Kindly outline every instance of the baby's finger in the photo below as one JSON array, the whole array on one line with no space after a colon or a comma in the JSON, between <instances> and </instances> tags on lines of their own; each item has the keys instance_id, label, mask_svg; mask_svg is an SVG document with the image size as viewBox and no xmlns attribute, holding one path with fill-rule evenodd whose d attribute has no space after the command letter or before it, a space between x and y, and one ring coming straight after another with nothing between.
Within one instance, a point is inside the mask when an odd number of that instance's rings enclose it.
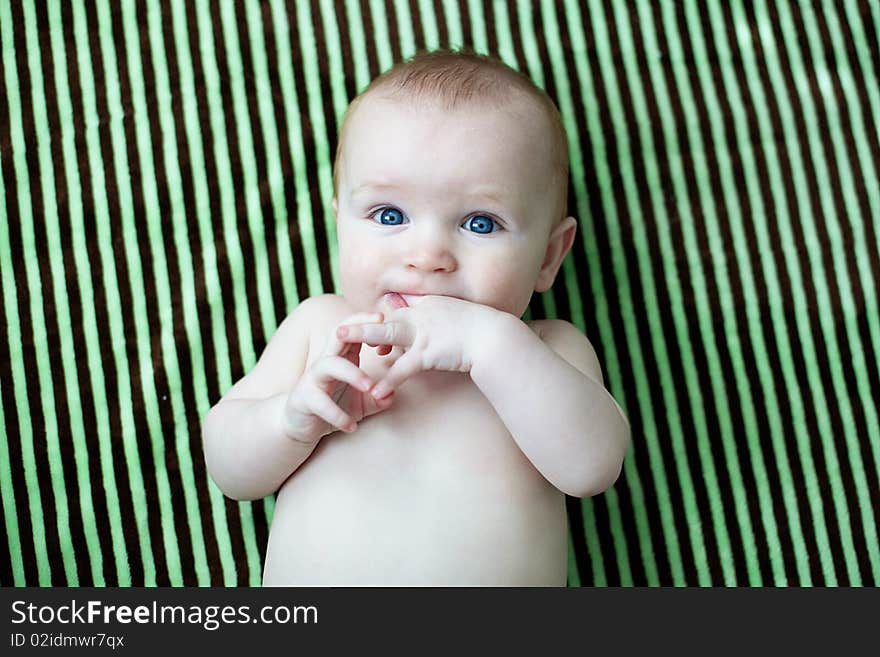
<instances>
[{"instance_id":1,"label":"baby's finger","mask_svg":"<svg viewBox=\"0 0 880 657\"><path fill-rule=\"evenodd\" d=\"M312 375L316 383L323 388L328 384L334 381L346 383L363 392L367 392L373 384L372 379L362 370L346 358L338 357L325 357L317 360L312 369Z\"/></svg>"},{"instance_id":2,"label":"baby's finger","mask_svg":"<svg viewBox=\"0 0 880 657\"><path fill-rule=\"evenodd\" d=\"M371 393L376 400L382 399L394 391L405 381L412 376L418 373L422 369L419 354L415 351L410 351L403 354L389 369L385 376L373 389Z\"/></svg>"},{"instance_id":3,"label":"baby's finger","mask_svg":"<svg viewBox=\"0 0 880 657\"><path fill-rule=\"evenodd\" d=\"M310 396L308 403L310 412L320 418L328 424L346 433L350 433L354 431L357 425L354 420L337 405L327 394L317 389L314 394Z\"/></svg>"},{"instance_id":4,"label":"baby's finger","mask_svg":"<svg viewBox=\"0 0 880 657\"><path fill-rule=\"evenodd\" d=\"M384 317L380 311L373 313L356 313L344 319L338 326L338 327L361 323L378 323L383 321ZM348 346L348 344L338 339L334 330L329 339L324 354L334 356L340 355Z\"/></svg>"},{"instance_id":5,"label":"baby's finger","mask_svg":"<svg viewBox=\"0 0 880 657\"><path fill-rule=\"evenodd\" d=\"M398 321L394 322L363 324L348 326L342 326L337 329L336 338L347 343L366 343L372 345L386 345L409 346L415 341L415 330L409 322Z\"/></svg>"}]
</instances>

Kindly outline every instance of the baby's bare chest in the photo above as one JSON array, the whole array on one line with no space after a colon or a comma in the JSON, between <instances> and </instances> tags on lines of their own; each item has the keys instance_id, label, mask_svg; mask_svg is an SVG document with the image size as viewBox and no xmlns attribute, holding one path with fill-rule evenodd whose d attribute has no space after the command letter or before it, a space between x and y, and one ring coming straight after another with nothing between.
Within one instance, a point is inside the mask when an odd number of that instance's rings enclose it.
<instances>
[{"instance_id":1,"label":"baby's bare chest","mask_svg":"<svg viewBox=\"0 0 880 657\"><path fill-rule=\"evenodd\" d=\"M306 466L321 470L360 471L375 482L420 477L426 480L453 478L457 481L469 478L479 481L540 477L522 453L492 406L466 374L426 371L407 381L396 391L393 405L388 409L364 419L353 434L334 433L324 438Z\"/></svg>"}]
</instances>

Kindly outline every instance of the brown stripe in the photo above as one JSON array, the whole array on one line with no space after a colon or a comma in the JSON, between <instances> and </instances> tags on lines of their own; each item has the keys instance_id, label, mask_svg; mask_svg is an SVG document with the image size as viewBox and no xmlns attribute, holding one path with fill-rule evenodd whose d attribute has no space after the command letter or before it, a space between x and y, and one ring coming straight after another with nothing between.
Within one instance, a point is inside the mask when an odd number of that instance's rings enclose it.
<instances>
[{"instance_id":1,"label":"brown stripe","mask_svg":"<svg viewBox=\"0 0 880 657\"><path fill-rule=\"evenodd\" d=\"M22 562L24 581L16 584L37 585L37 568L33 541L34 529L28 507L27 483L23 467L22 442L30 439L23 435L13 388L12 368L9 339L9 326L17 323L23 340L32 335L29 317L29 291L23 272L23 263L20 258L18 263L13 262L13 279L11 288L0 278L3 299L13 297L17 299L19 316L6 316L6 302L0 303L0 323L3 333L0 343L0 378L4 383L0 388L0 397L2 401L10 462L10 471L17 512L11 520L17 522L21 544L20 552L17 556ZM6 49L0 47L0 173L3 177L5 196L4 219L8 225L12 253L22 253L20 222L21 218L18 208L17 185L13 163L11 139L9 97L7 93L5 70L15 64L3 58ZM0 575L5 585L12 582L11 557L4 565ZM6 553L12 550L7 538L2 542ZM34 392L28 387L26 392L30 396Z\"/></svg>"},{"instance_id":2,"label":"brown stripe","mask_svg":"<svg viewBox=\"0 0 880 657\"><path fill-rule=\"evenodd\" d=\"M532 13L532 27L535 35L539 56L539 61L533 63L541 67L545 83L545 90L558 108L560 104L553 71L550 65L551 57L548 51L545 34L550 27L543 24L542 10L536 6ZM550 290L556 305L556 317L571 321L571 304L568 294L568 286L563 283L564 275L561 271L557 277L557 282ZM521 47L519 36L521 30L513 29L514 43ZM565 72L568 79L575 79L576 72L572 69ZM582 289L581 297L589 298L589 286ZM572 249L581 248L582 240L576 240ZM552 38L559 40L561 37L557 31ZM588 270L584 270L584 275L588 280L589 276ZM571 193L571 182L569 178L569 193ZM593 332L594 336L599 334ZM579 283L583 285L583 280Z\"/></svg>"},{"instance_id":3,"label":"brown stripe","mask_svg":"<svg viewBox=\"0 0 880 657\"><path fill-rule=\"evenodd\" d=\"M277 241L275 228L276 220L274 208L272 204L265 145L257 100L259 93L255 87L255 76L253 63L244 5L238 4L235 11L239 45L243 70L243 79L254 158L259 192L268 270L270 280L280 282L282 275L279 267ZM271 290L276 321L278 323L288 314L282 285L272 285ZM256 353L261 353L267 343L262 327L255 342L259 345Z\"/></svg>"},{"instance_id":4,"label":"brown stripe","mask_svg":"<svg viewBox=\"0 0 880 657\"><path fill-rule=\"evenodd\" d=\"M450 33L448 25L448 18L445 12L445 8L442 0L433 0L433 12L436 19L438 30L438 44L440 48L450 49L452 45L450 38ZM422 21L418 20L417 23Z\"/></svg>"},{"instance_id":5,"label":"brown stripe","mask_svg":"<svg viewBox=\"0 0 880 657\"><path fill-rule=\"evenodd\" d=\"M49 353L54 354L52 374L59 432L58 437L59 454L62 466L69 523L69 535L80 584L87 586L95 581L90 569L82 510L79 503L77 473L72 432L71 412L68 404L65 373L61 363L61 332L69 332L73 342L74 362L84 363L86 350L82 318L82 302L77 282L77 271L73 256L70 209L78 199L71 200L65 172L53 54L50 39L47 12L36 12L40 51L42 58L44 100L46 109L48 126L52 143L52 160L57 212L57 217L45 216L40 231L48 231L46 223L57 220L60 230L60 246L70 313L71 326L62 326L59 310L52 301L52 311L46 315ZM77 367L79 393L89 395L90 387L87 367ZM96 426L93 408L83 408L85 426ZM54 300L54 284L44 278L43 297L51 286ZM47 250L38 247L37 253L48 254L48 239ZM100 311L98 299L89 300ZM77 146L83 147L81 134ZM76 560L78 554L84 561ZM61 500L56 500L61 507Z\"/></svg>"},{"instance_id":6,"label":"brown stripe","mask_svg":"<svg viewBox=\"0 0 880 657\"><path fill-rule=\"evenodd\" d=\"M278 54L270 7L266 5L262 6L263 19L263 32L266 46L267 66L273 91L273 109L275 123L277 127L278 147L281 165L285 205L287 212L288 240L292 248L293 271L298 297L303 298L309 295L308 281L305 266L305 255L301 237L296 219L299 214L295 182L296 175L293 164L288 141L289 129L283 100L280 96L281 83L278 68ZM348 68L346 74L346 85L353 84L349 78L352 74ZM277 315L280 321L292 308L285 308L284 312ZM291 272L281 272L282 277L289 277ZM345 58L350 66L351 61L349 56Z\"/></svg>"},{"instance_id":7,"label":"brown stripe","mask_svg":"<svg viewBox=\"0 0 880 657\"><path fill-rule=\"evenodd\" d=\"M812 210L811 215L822 246L822 265L825 272L833 272L832 256L827 246L829 242L819 194L818 176L815 171L804 116L798 98L797 89L785 49L786 36L781 33L780 20L775 5L768 5L771 26L780 56L780 67L789 97L793 100L792 111L806 176L809 183L809 198ZM825 341L821 323L817 315L812 315L813 335L818 338L815 343L823 390L823 395L827 401L834 435L842 435L839 410L834 403L836 397L831 378L829 356L825 347ZM837 581L846 582L846 577L840 529L832 500L825 499L823 509ZM819 485L826 488L829 484L822 437L818 435L819 427L813 404L807 403L805 409L808 415L808 426L811 430L811 451L817 470ZM830 168L832 193L835 206L835 216L846 216L840 196L839 180L835 186L836 175L832 160ZM841 305L838 291L832 276L826 276L832 308L840 309ZM816 292L810 280L808 297L816 308ZM824 136L823 157L828 154L827 131ZM835 330L837 342L841 342L839 332ZM805 283L812 277L804 276Z\"/></svg>"},{"instance_id":8,"label":"brown stripe","mask_svg":"<svg viewBox=\"0 0 880 657\"><path fill-rule=\"evenodd\" d=\"M168 64L169 87L173 103L173 115L178 154L184 215L190 249L196 299L198 304L197 312L199 317L210 318L210 312L206 282L206 275L202 255L204 251L198 222L196 194L193 179L193 164L190 158L191 145L187 135L183 112L182 100L186 94L194 94L195 90L183 89L181 85L176 42L174 38L172 18L169 14L169 6L163 3L161 7L163 16L162 20L164 44L168 54L166 60ZM216 363L217 356L210 321L200 321L199 326L209 398L217 396L219 392L216 385L217 374ZM185 380L187 375L181 373Z\"/></svg>"},{"instance_id":9,"label":"brown stripe","mask_svg":"<svg viewBox=\"0 0 880 657\"><path fill-rule=\"evenodd\" d=\"M582 149L584 162L584 179L578 180L572 179L569 187L568 206L570 213L575 213L577 206L574 191L576 185L585 188L595 231L593 237L598 247L598 253L608 254L612 252L608 239L604 211L601 201L602 194L596 174L595 153L586 122L584 91L587 82L579 80L566 24L567 19L564 0L556 0L556 12L560 26L559 33L547 34L551 38L559 38L562 45L566 74L570 83L573 111L572 119L576 127L576 135ZM625 333L621 320L620 296L613 290L615 277L610 258L597 258L601 271L599 284L603 287L602 295L608 305L608 311L615 343L615 349L619 356L623 395L617 401L630 410L629 417L635 436L644 434L639 418L633 411L637 408L635 382L625 341ZM583 240L577 239L571 251L581 290L586 334L591 340L601 363L608 363L608 357L600 340L600 332L597 315L591 302L593 285ZM631 550L639 549L635 539L638 535L629 487L620 481L615 488L619 497L622 521L628 541L627 548ZM661 537L662 531L655 498L651 497L645 509L652 537ZM647 577L642 559L629 558L634 585L647 585ZM607 101L604 97L605 91L601 84L594 84L593 92L603 99L597 103L601 108ZM572 533L576 551L580 543L586 551L584 536L579 537ZM636 453L643 454L645 450L637 449L626 458L637 458ZM641 481L648 481L648 474L639 474ZM581 580L587 580L586 571L581 570ZM577 230L582 231L586 228L582 222ZM597 71L593 70L594 80L598 80Z\"/></svg>"},{"instance_id":10,"label":"brown stripe","mask_svg":"<svg viewBox=\"0 0 880 657\"><path fill-rule=\"evenodd\" d=\"M317 251L320 254L330 254L329 240L323 218L323 212L325 201L322 196L319 179L314 128L310 118L307 88L303 72L306 66L302 52L295 2L290 0L285 3L290 29L292 64L296 93L300 101L300 124L299 129L302 136L305 155L305 162L312 212L311 220L313 224ZM319 261L323 291L330 292L334 287L329 258L321 257Z\"/></svg>"},{"instance_id":11,"label":"brown stripe","mask_svg":"<svg viewBox=\"0 0 880 657\"><path fill-rule=\"evenodd\" d=\"M682 283L688 329L687 333L694 359L694 367L701 391L708 437L721 437L721 431L706 350L706 341L719 346L720 363L727 381L733 381L732 367L723 346L718 344L717 335L725 335L720 318L713 322L711 335L705 337L697 315L695 294L690 285L693 279L685 249L685 240L674 193L664 194L665 212L670 225L671 241L678 267L677 276ZM661 189L673 189L673 182L659 108L642 47L638 22L629 14L639 73L639 85L643 89L651 124L654 128L653 141ZM690 179L686 185L701 259L706 265L703 270L710 299L718 299L718 294L710 247L703 219L703 212L696 194L697 188L692 165L686 162L683 168ZM702 525L709 574L716 577L722 572L716 527L709 503L712 492L706 477L694 477L696 501L700 517L705 520ZM708 441L723 506L722 520L731 536L734 545L742 545L737 523L726 521L736 517L730 493L731 485L727 472L721 439ZM678 374L682 417L686 419L685 446L691 468L702 463L691 402L686 393L687 385L683 371ZM677 342L675 326L669 310L661 310L668 347ZM733 552L736 581L746 581L746 570L741 552ZM680 101L673 86L670 97L676 122L681 126L684 122ZM636 175L646 175L640 149L632 155L640 164ZM636 115L627 107L627 124L633 126L639 124ZM671 360L671 364L684 362L676 343ZM734 387L727 392L733 399L733 415L739 410ZM653 212L647 212L645 218L647 223L654 224ZM724 227L724 217L722 204L719 222ZM616 31L614 21L609 21L611 34ZM656 270L668 265L656 262ZM650 232L659 231L655 225L651 225ZM686 143L686 136L680 134L678 138ZM645 199L648 193L645 181Z\"/></svg>"},{"instance_id":12,"label":"brown stripe","mask_svg":"<svg viewBox=\"0 0 880 657\"><path fill-rule=\"evenodd\" d=\"M623 56L616 32L614 19L608 21L611 51L614 55L622 102L622 107L629 136L630 152L648 243L655 245L660 243L659 230L652 204L643 155L645 148L637 129L638 122L623 66ZM657 304L669 358L671 375L681 417L681 427L688 468L701 462L696 439L696 429L683 368L677 372L674 364L686 362L681 352L667 289L661 284L656 291L658 297ZM693 349L694 365L702 391L710 390L705 350L695 314L686 312L687 328L686 341ZM691 274L684 251L680 224L673 220L671 241L680 267L676 275L683 281L682 292L686 309L694 306L694 291L690 288ZM691 537L691 527L683 514L675 514L677 533L682 542L685 576L688 584L696 584L697 578ZM714 523L706 522L701 525L709 572L716 576L720 571ZM700 518L711 518L705 482L694 480L695 502ZM716 413L712 396L704 394L705 414L709 430L712 435L717 435ZM660 442L664 452L664 466L671 481L679 479L670 445ZM665 281L664 269L667 265L657 252L651 252L652 279L656 281ZM658 158L660 177L668 177L663 139L656 139L656 145L661 154ZM652 90L648 84L646 99L653 125L659 125L656 105L653 101ZM636 299L645 299L640 304L647 304L648 300L640 283L632 287ZM668 194L664 200L669 218L675 218L677 213ZM646 328L640 337L641 344L651 344L651 339ZM683 489L680 481L672 490L675 497L683 496ZM697 235L702 254L706 252L705 235ZM660 396L654 401L654 409L664 409L665 403ZM606 17L613 16L611 2L605 2ZM684 504L683 500L672 505L680 509ZM662 410L657 412L657 418L664 415ZM628 227L625 232L632 234L632 228ZM676 427L669 427L670 432L676 431Z\"/></svg>"},{"instance_id":13,"label":"brown stripe","mask_svg":"<svg viewBox=\"0 0 880 657\"><path fill-rule=\"evenodd\" d=\"M744 5L753 29L752 41L767 109L777 143L784 146L777 149L788 214L791 218L794 245L806 245L800 218L802 197L795 188L792 165L789 159L789 149L784 147L785 135L777 100L767 72L771 64L764 55L762 41L758 32L753 5ZM792 357L802 405L807 415L806 428L810 435L811 443L816 445L817 420L815 414L815 402L810 384L800 338L796 330L789 325L789 339L792 346ZM799 515L804 529L805 548L810 556L810 575L813 583L822 583L824 578L818 558L819 551L816 534L810 530L811 514L807 492L804 486L798 486L795 491ZM794 481L805 481L804 466L799 457L796 446L798 441L794 428L794 420L790 410L796 401L786 392L789 402L777 405L783 421L790 468ZM771 237L777 273L782 291L793 289L782 252L791 249L791 245L784 245L777 222L769 221L767 225ZM800 248L796 251L805 297L811 306L816 308L816 292L812 278L810 261L804 248ZM812 336L820 345L823 339L818 317L812 312L808 318ZM783 295L786 316L795 321L795 310L792 295ZM784 210L768 204L768 217ZM816 207L809 198L805 202L811 207L806 211L817 212Z\"/></svg>"},{"instance_id":14,"label":"brown stripe","mask_svg":"<svg viewBox=\"0 0 880 657\"><path fill-rule=\"evenodd\" d=\"M173 25L168 5L162 4L163 47L168 54L165 59L168 65L169 87L173 100L172 108L184 206L184 220L186 224L191 257L189 264L193 272L196 298L202 303L198 315L202 317L210 317L205 286L201 241L195 205L195 193L192 182L189 148L183 117L182 97L176 45L173 34ZM201 422L193 387L187 384L194 379L191 349L188 344L182 316L175 328L175 342L180 362L180 372L181 384L188 422L189 450L193 457L193 472L201 517L207 560L211 573L211 584L221 584L223 580L220 568L220 557L212 515L207 472L202 465ZM204 367L209 364L216 377L213 340L210 329L210 321L201 321L199 338L203 347ZM169 270L177 271L170 261L179 261L185 254L169 249L166 242L166 254L169 259ZM189 562L188 556L193 551L182 548L182 561ZM171 238L170 225L165 238ZM197 583L194 576L192 584Z\"/></svg>"},{"instance_id":15,"label":"brown stripe","mask_svg":"<svg viewBox=\"0 0 880 657\"><path fill-rule=\"evenodd\" d=\"M218 279L220 288L221 303L224 308L234 308L232 275L225 243L220 198L219 181L215 151L200 44L201 40L200 29L193 3L186 3L188 33L195 88L195 98L199 122L201 143L205 169L204 174L209 190L209 210L216 254ZM236 558L236 570L239 575L239 582L249 582L249 572L245 548L245 542L238 505L227 498L224 505L227 525L233 553ZM234 379L241 378L243 371L240 342L234 312L226 312L225 325L229 364ZM219 390L219 383L216 378L208 383L209 390L217 390L211 400L216 401L224 391ZM211 577L212 584L218 581L217 564L210 564L212 568Z\"/></svg>"},{"instance_id":16,"label":"brown stripe","mask_svg":"<svg viewBox=\"0 0 880 657\"><path fill-rule=\"evenodd\" d=\"M826 221L846 217L847 213L831 140L831 133L815 74L811 68L812 62L809 49L805 47L800 50L815 111L822 148L822 157L827 164L831 189L835 207L834 217L816 216L816 226L820 241L824 246L825 271L831 273L834 269ZM843 422L831 378L831 365L827 351L822 350L818 355L822 372L822 379L826 387L826 396L834 443L842 475L847 470L846 447ZM838 578L841 583L849 583L841 540L841 530L834 505L830 499L825 508L829 532ZM826 279L831 297L832 307L837 310L834 325L835 336L844 363L853 363L848 338L843 326L842 303L835 276L829 275ZM794 3L790 6L799 43L806 44L807 39L798 6ZM847 257L847 267L857 300L862 298L858 275L851 257ZM852 506L855 496L851 478L844 477L843 484L848 504ZM821 453L822 471L819 479L826 479L828 465L821 447L828 437L816 444L817 457ZM852 245L852 237L847 220L836 222L844 234L844 242ZM816 174L811 170L818 186ZM795 110L800 114L800 107Z\"/></svg>"},{"instance_id":17,"label":"brown stripe","mask_svg":"<svg viewBox=\"0 0 880 657\"><path fill-rule=\"evenodd\" d=\"M423 26L424 22L422 15L420 3L416 2L409 2L410 14L410 25L413 31L415 48L418 51L426 50L427 48L425 33Z\"/></svg>"},{"instance_id":18,"label":"brown stripe","mask_svg":"<svg viewBox=\"0 0 880 657\"><path fill-rule=\"evenodd\" d=\"M78 384L85 428L97 427L94 405L84 401L102 394L108 401L109 425L110 435L119 435L121 424L118 404L112 402L119 388L115 365L111 349L102 349L100 355L104 387L102 391L91 390L88 366L78 367ZM80 295L75 263L71 257L74 251L72 228L69 215L62 222L62 240L66 263L65 269L69 287L72 333L76 342L77 362L86 363L86 349L83 327L82 306L84 302ZM82 198L83 226L87 235L96 235L95 208L92 192L92 175L84 133L85 121L76 119L72 122ZM93 298L84 301L94 305L96 324L95 328L100 345L110 345L109 328L110 324L105 295L103 270L97 240L86 240ZM69 4L62 7L62 20L66 49L67 78L75 117L85 117L79 78L79 71ZM100 449L98 433L87 430L83 438L88 446L91 496L99 526L107 522L108 511L99 458ZM103 556L103 578L108 585L117 580L116 570L113 566L113 547L109 532L96 532ZM81 571L80 586L94 585L93 575L86 578ZM68 487L74 494L76 487L73 483L68 480ZM40 29L48 34L48 24L44 23ZM59 163L57 175L63 176ZM60 189L59 198L64 198L64 191ZM120 452L115 458L124 458ZM41 47L50 48L48 42Z\"/></svg>"},{"instance_id":19,"label":"brown stripe","mask_svg":"<svg viewBox=\"0 0 880 657\"><path fill-rule=\"evenodd\" d=\"M861 28L866 37L870 53L869 58L873 65L875 80L880 80L880 36L877 25L875 21L873 3L869 0L858 0L859 12L862 24Z\"/></svg>"},{"instance_id":20,"label":"brown stripe","mask_svg":"<svg viewBox=\"0 0 880 657\"><path fill-rule=\"evenodd\" d=\"M770 441L762 440L760 444L768 475L768 484L773 502L773 512L777 525L786 578L789 583L796 583L798 579L791 529L783 503L784 494L775 471L782 466L777 460ZM738 91L744 103L748 121L750 141L753 145L757 174L765 216L774 216L783 210L776 207L770 184L770 176L760 134L757 127L757 111L742 66L734 67ZM782 251L777 222L768 222L775 268L773 274L777 280L783 300L788 300L784 326L790 344L798 345L797 329L792 325L792 288ZM764 276L753 217L758 213L748 205L741 205L743 223L748 232L746 241L758 300L771 299ZM773 388L777 400L783 399L787 394L785 379L782 374L783 366L779 358L780 351L772 324L766 321L761 323L762 336L767 348L768 368L773 376ZM754 352L745 341L743 349L749 380L755 390L762 389ZM759 426L765 433L770 431L769 411L764 394L757 394L752 396ZM723 9L728 43L735 61L742 61L729 9L726 5ZM777 404L787 436L786 446L793 444L798 440L791 429L795 424L790 412L791 404ZM759 517L753 512L752 517L758 546L766 545ZM758 61L762 58L756 24L749 22ZM758 551L763 572L770 573L767 550ZM707 121L706 108L701 104L701 121ZM799 509L801 517L809 517L808 508ZM790 463L798 461L796 454L787 454ZM729 109L726 97L719 94L719 100ZM739 329L741 336L749 336L746 326ZM769 309L762 309L761 316L766 317ZM749 496L749 503L753 502L755 496ZM728 142L728 147L733 148L735 144Z\"/></svg>"},{"instance_id":21,"label":"brown stripe","mask_svg":"<svg viewBox=\"0 0 880 657\"><path fill-rule=\"evenodd\" d=\"M393 62L400 62L403 58L401 50L401 40L398 25L398 19L394 0L384 0L385 12L384 10L385 21L389 36L389 43L387 44L391 49ZM319 48L319 52L326 52L326 49Z\"/></svg>"},{"instance_id":22,"label":"brown stripe","mask_svg":"<svg viewBox=\"0 0 880 657\"><path fill-rule=\"evenodd\" d=\"M592 500L597 526L597 537L604 557L603 561L607 584L611 586L619 586L621 582L621 575L615 555L618 549L614 542L609 521L608 496L598 496ZM549 66L550 58L545 37L546 28L543 22L540 7L534 7L532 13L532 23L530 27L534 33L540 61L530 63L540 67L546 92L559 108L559 102L553 72ZM531 70L520 35L524 32L520 28L523 19L519 16L518 5L511 5L511 18L513 43L520 69L527 73ZM550 291L556 304L556 317L571 321L571 308L568 296L568 287L563 284L555 284ZM619 486L614 490L618 493L618 504L628 501L628 489L624 486ZM579 571L581 581L590 581L593 571ZM546 310L541 302L540 317L547 317ZM582 549L583 536L580 541L574 543L576 549ZM571 79L577 75L573 69L567 72ZM581 514L581 504L578 504L576 513ZM574 248L580 248L582 243L578 240ZM539 295L534 296L533 301L543 298ZM589 298L589 292L582 295ZM584 269L585 274L588 275L588 269Z\"/></svg>"},{"instance_id":23,"label":"brown stripe","mask_svg":"<svg viewBox=\"0 0 880 657\"><path fill-rule=\"evenodd\" d=\"M595 172L596 168L589 162L584 163L594 218L595 239L598 253L612 253L606 222L613 220L624 222L628 213L622 176L614 174L620 171L620 162L612 119L608 110L609 102L596 52L598 47L592 27L585 13L581 13L582 28L585 34L587 60L590 70L602 134L607 136L605 157L612 176L610 181L616 217L605 217L601 202L602 194ZM637 374L633 369L623 321L623 311L619 296L614 289L615 273L611 258L601 258L602 280L612 287L605 295L608 304L616 350L619 355L625 396L629 401L631 428L634 436L644 435L641 415L636 413L638 394L636 387ZM627 242L627 232L623 230L625 262L634 300L639 296L641 288L632 242ZM663 536L662 518L657 497L649 493L645 498L645 510L652 537L658 538ZM672 585L673 580L665 541L657 540L654 547L657 558L659 584ZM640 482L653 482L648 450L636 449L628 457L634 459ZM651 361L650 354L646 354L645 364L652 381L660 380L656 365ZM646 324L642 321L639 325L639 340L646 345L651 344ZM576 112L580 135L588 136L585 117L582 112ZM579 107L585 107L580 85L573 85L572 90ZM663 404L658 388L653 387L651 404ZM672 486L670 492L672 496L679 496L673 509L681 509L680 490ZM579 264L579 271L589 270L585 264ZM685 564L692 564L694 559L685 557ZM673 517L679 531L681 520ZM687 552L689 545L685 538L683 549ZM657 427L662 430L662 415ZM582 142L589 143L588 137L582 137ZM593 334L598 335L597 324Z\"/></svg>"},{"instance_id":24,"label":"brown stripe","mask_svg":"<svg viewBox=\"0 0 880 657\"><path fill-rule=\"evenodd\" d=\"M348 21L348 13L346 10L346 3L340 0L336 0L335 6L336 8L335 14L340 42L340 46L346 93L346 97L350 101L355 97L357 90L353 60L352 61L353 49L350 37L350 32ZM270 71L274 70L270 61L269 67Z\"/></svg>"},{"instance_id":25,"label":"brown stripe","mask_svg":"<svg viewBox=\"0 0 880 657\"><path fill-rule=\"evenodd\" d=\"M483 9L483 13L487 35L488 53L496 57L499 57L499 48L496 30L496 25L494 9L494 5L492 0L482 0Z\"/></svg>"},{"instance_id":26,"label":"brown stripe","mask_svg":"<svg viewBox=\"0 0 880 657\"><path fill-rule=\"evenodd\" d=\"M49 562L52 567L52 583L64 583L62 550L59 539L58 514L59 507L53 493L44 415L46 411L41 395L48 393L55 408L59 434L69 430L69 415L63 388L58 381L52 381L48 390L41 388L37 370L36 349L48 349L52 353L61 353L57 344L57 325L53 287L48 257L37 259L42 308L47 344L37 344L35 332L29 317L24 326L22 337L25 349L25 368L28 385L28 398L32 411L34 449ZM28 65L28 53L24 35L22 7L13 2L13 23L23 27L15 32L19 86L22 101L21 114L26 144L35 145L26 152L32 208L31 218L21 217L20 221L33 221L36 254L49 252L44 223L46 215L41 180L48 172L42 171L37 152L37 133L34 123L32 82ZM16 273L17 287L20 291L28 287L25 268L20 264ZM20 306L29 314L30 300ZM59 441L69 441L69 434L59 436ZM13 247L14 252L25 252Z\"/></svg>"},{"instance_id":27,"label":"brown stripe","mask_svg":"<svg viewBox=\"0 0 880 657\"><path fill-rule=\"evenodd\" d=\"M474 37L471 19L468 6L468 0L458 0L459 10L462 26L462 33L463 45L467 48L474 49Z\"/></svg>"},{"instance_id":28,"label":"brown stripe","mask_svg":"<svg viewBox=\"0 0 880 657\"><path fill-rule=\"evenodd\" d=\"M363 30L365 37L365 47L370 79L373 79L380 74L380 68L378 60L376 48L371 46L369 42L370 35L375 33L369 4L369 0L360 0L360 15L363 22ZM295 17L295 12L290 1L287 4L289 17ZM291 19L291 30L295 30L295 20Z\"/></svg>"},{"instance_id":29,"label":"brown stripe","mask_svg":"<svg viewBox=\"0 0 880 657\"><path fill-rule=\"evenodd\" d=\"M860 223L870 223L871 212L865 186L859 180L866 182L856 151L852 121L837 72L839 65L834 55L830 36L823 12L814 12L822 40L826 62L824 68L830 71L830 77L840 119L840 129L835 131L843 140L846 146L847 163L839 162L841 166L848 166L852 176L861 215ZM867 537L858 511L859 504L849 447L842 430L838 435L837 448L846 498L850 513L856 557L863 577L871 573L871 565L868 559ZM872 342L865 315L865 294L862 288L862 280L855 259L855 237L852 233L852 221L842 220L838 222L843 235L844 246L843 253L846 258L849 280L856 308L860 310L859 333L858 339L866 350L870 353ZM843 367L842 370L856 425L856 436L869 436L865 411L852 367ZM842 363L854 363L849 345L848 332L843 331L844 340L841 344ZM866 363L868 375L875 383L878 379L876 359L867 358ZM869 450L864 441L859 441L863 463L869 463ZM804 49L806 69L811 72L815 70L809 50ZM802 21L798 21L800 43L806 43L807 38ZM878 271L876 249L868 247L867 251L873 258L874 271ZM880 510L874 506L874 523L880 521ZM814 93L814 103L820 100ZM876 486L870 490L880 490Z\"/></svg>"},{"instance_id":30,"label":"brown stripe","mask_svg":"<svg viewBox=\"0 0 880 657\"><path fill-rule=\"evenodd\" d=\"M246 294L251 311L249 317L251 328L252 344L247 346L259 354L264 343L263 333L258 305L258 299L255 255L249 227L246 195L243 187L244 183L243 167L239 150L240 144L234 109L224 34L222 26L221 12L213 11L212 22L214 45L214 56L219 73L220 83L220 93L224 110L225 126L228 152L223 155L228 155L235 201L235 212L238 241L241 247L243 269L242 273L245 283ZM235 372L234 378L239 378L245 372Z\"/></svg>"}]
</instances>

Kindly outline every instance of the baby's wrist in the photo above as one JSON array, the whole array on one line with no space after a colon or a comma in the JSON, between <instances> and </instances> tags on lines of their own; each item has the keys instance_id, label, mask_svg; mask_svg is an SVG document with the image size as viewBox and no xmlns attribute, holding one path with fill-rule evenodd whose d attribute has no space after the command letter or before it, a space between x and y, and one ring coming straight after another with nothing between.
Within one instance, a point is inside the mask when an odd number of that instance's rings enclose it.
<instances>
[{"instance_id":1,"label":"baby's wrist","mask_svg":"<svg viewBox=\"0 0 880 657\"><path fill-rule=\"evenodd\" d=\"M472 329L466 341L466 360L470 365L469 372L486 365L490 367L495 358L504 353L503 349L497 351L496 346L507 342L506 338L522 324L521 320L510 314L490 307L484 306L480 308L479 315L475 321L471 323Z\"/></svg>"},{"instance_id":2,"label":"baby's wrist","mask_svg":"<svg viewBox=\"0 0 880 657\"><path fill-rule=\"evenodd\" d=\"M318 442L322 436L320 432L320 427L315 424L308 415L298 409L294 397L296 389L287 395L280 395L282 402L280 410L277 414L279 430L282 436L292 442L307 445L312 445Z\"/></svg>"}]
</instances>

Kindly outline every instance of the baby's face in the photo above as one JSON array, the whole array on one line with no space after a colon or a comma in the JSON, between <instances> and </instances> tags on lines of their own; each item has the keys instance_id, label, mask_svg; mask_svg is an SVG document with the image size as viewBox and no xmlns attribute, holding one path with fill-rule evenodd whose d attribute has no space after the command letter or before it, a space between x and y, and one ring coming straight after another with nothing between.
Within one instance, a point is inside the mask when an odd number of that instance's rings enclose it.
<instances>
[{"instance_id":1,"label":"baby's face","mask_svg":"<svg viewBox=\"0 0 880 657\"><path fill-rule=\"evenodd\" d=\"M449 112L426 103L408 104L404 101L370 96L361 101L348 125L338 174L339 186L334 203L337 219L342 294L358 308L375 309L385 293L446 295L479 303L520 316L527 306L536 285L551 231L560 217L553 176L549 142L534 111L525 102L514 102L502 110L476 106Z\"/></svg>"}]
</instances>

